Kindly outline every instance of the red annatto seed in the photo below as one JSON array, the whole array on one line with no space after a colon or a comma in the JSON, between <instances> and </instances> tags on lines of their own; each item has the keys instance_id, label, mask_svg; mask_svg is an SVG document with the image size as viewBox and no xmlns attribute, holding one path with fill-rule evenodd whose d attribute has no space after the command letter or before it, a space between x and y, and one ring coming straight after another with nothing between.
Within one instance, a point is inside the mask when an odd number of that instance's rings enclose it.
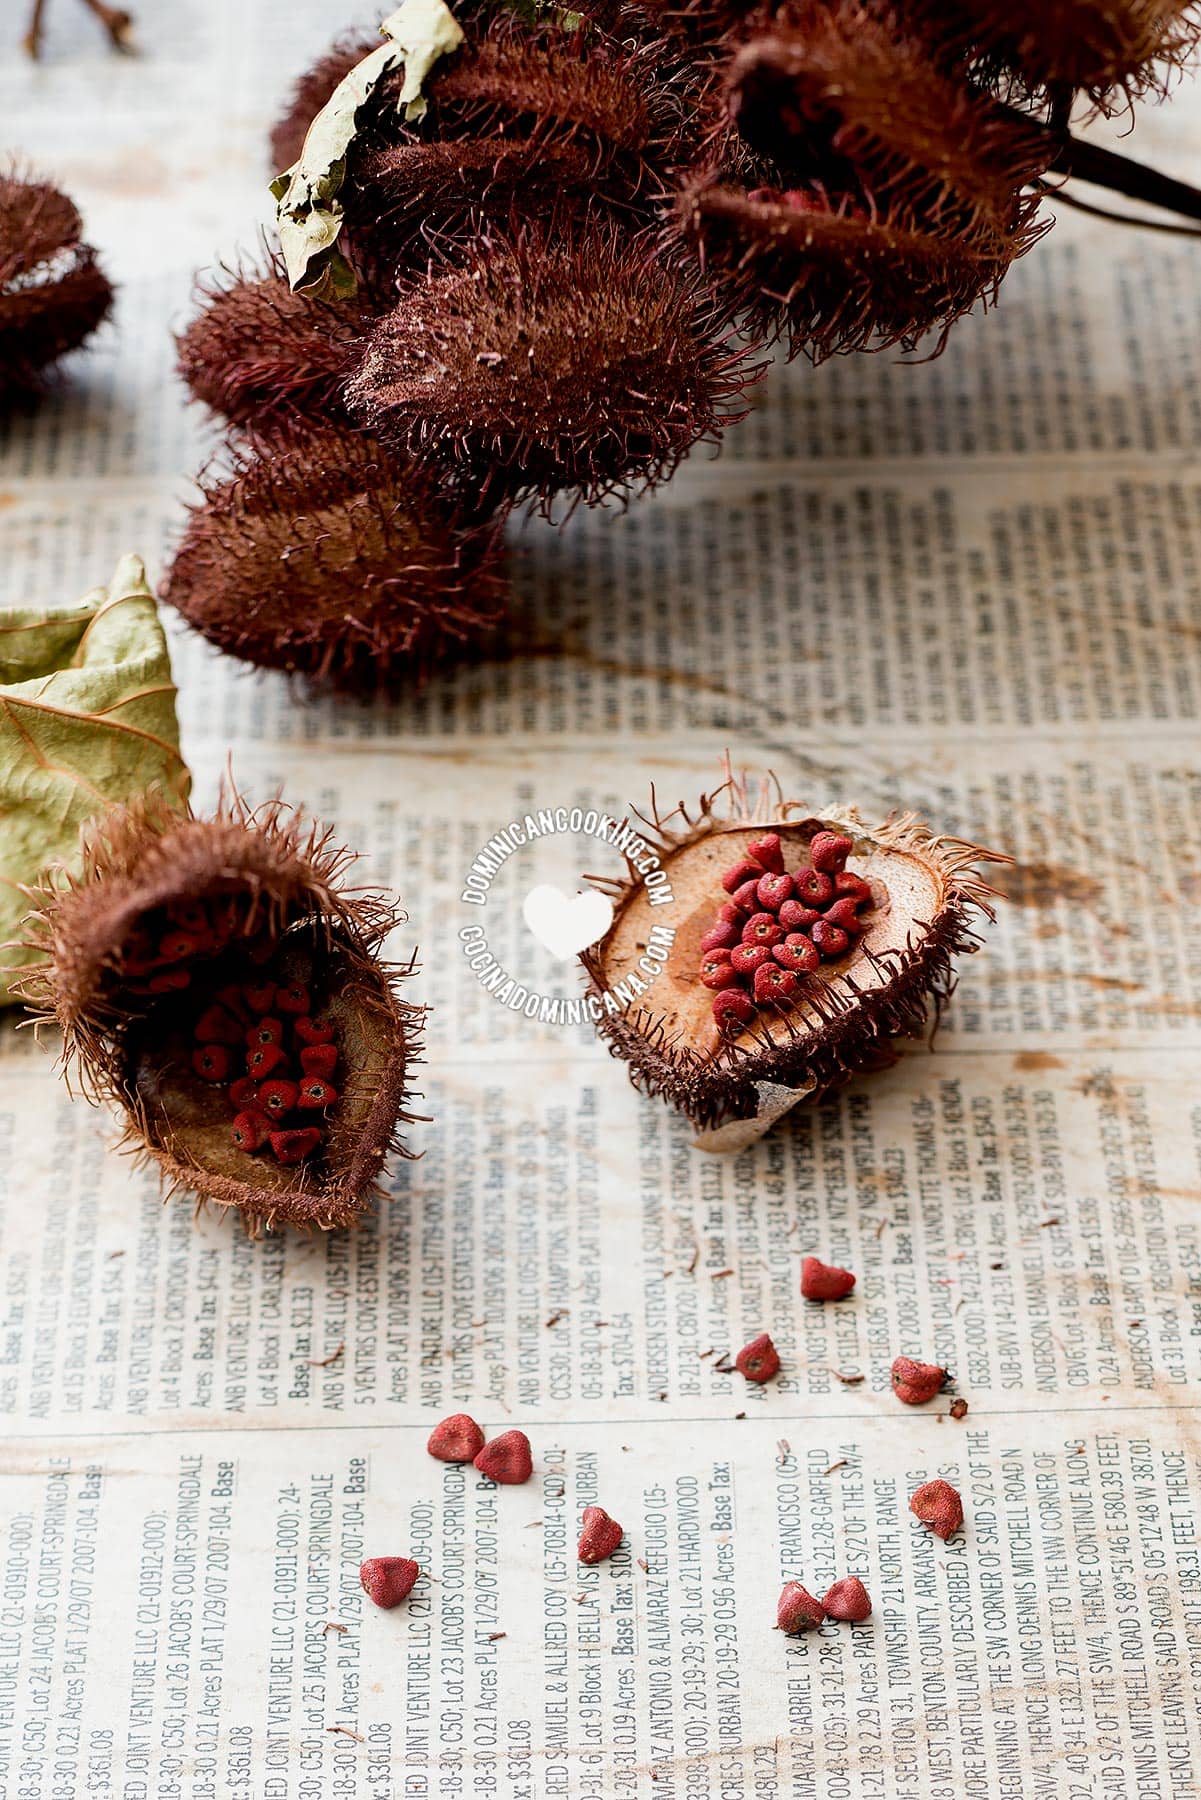
<instances>
[{"instance_id":1,"label":"red annatto seed","mask_svg":"<svg viewBox=\"0 0 1201 1800\"><path fill-rule=\"evenodd\" d=\"M773 873L781 873L784 869L783 849L779 833L771 832L748 844L748 855L766 870Z\"/></svg>"},{"instance_id":2,"label":"red annatto seed","mask_svg":"<svg viewBox=\"0 0 1201 1800\"><path fill-rule=\"evenodd\" d=\"M167 917L173 925L186 932L204 935L210 930L210 921L206 907L202 901L181 899L169 903L166 908Z\"/></svg>"},{"instance_id":3,"label":"red annatto seed","mask_svg":"<svg viewBox=\"0 0 1201 1800\"><path fill-rule=\"evenodd\" d=\"M190 986L191 976L189 971L182 969L164 971L153 976L145 985L147 992L154 995L185 990Z\"/></svg>"},{"instance_id":4,"label":"red annatto seed","mask_svg":"<svg viewBox=\"0 0 1201 1800\"><path fill-rule=\"evenodd\" d=\"M758 878L748 880L735 893L732 898L732 903L736 905L743 916L747 915L760 910L757 894Z\"/></svg>"},{"instance_id":5,"label":"red annatto seed","mask_svg":"<svg viewBox=\"0 0 1201 1800\"><path fill-rule=\"evenodd\" d=\"M612 1555L620 1545L623 1537L623 1528L601 1506L591 1505L584 1509L577 1549L578 1560L585 1565L596 1565Z\"/></svg>"},{"instance_id":6,"label":"red annatto seed","mask_svg":"<svg viewBox=\"0 0 1201 1800\"><path fill-rule=\"evenodd\" d=\"M851 941L848 933L836 925L831 925L824 919L819 919L812 927L810 936L824 960L835 960L845 954Z\"/></svg>"},{"instance_id":7,"label":"red annatto seed","mask_svg":"<svg viewBox=\"0 0 1201 1800\"><path fill-rule=\"evenodd\" d=\"M701 954L711 951L731 947L739 942L739 927L734 923L723 921L713 925L700 941Z\"/></svg>"},{"instance_id":8,"label":"red annatto seed","mask_svg":"<svg viewBox=\"0 0 1201 1800\"><path fill-rule=\"evenodd\" d=\"M245 1026L247 1018L247 1009L243 993L238 985L228 984L217 991L216 1002L229 1012Z\"/></svg>"},{"instance_id":9,"label":"red annatto seed","mask_svg":"<svg viewBox=\"0 0 1201 1800\"><path fill-rule=\"evenodd\" d=\"M794 887L797 898L807 906L813 908L823 909L834 897L834 887L832 879L828 874L812 869L805 869L797 872L794 876Z\"/></svg>"},{"instance_id":10,"label":"red annatto seed","mask_svg":"<svg viewBox=\"0 0 1201 1800\"><path fill-rule=\"evenodd\" d=\"M941 1392L949 1377L947 1370L940 1366L922 1362L900 1355L891 1364L891 1378L893 1389L898 1399L909 1405L925 1404Z\"/></svg>"},{"instance_id":11,"label":"red annatto seed","mask_svg":"<svg viewBox=\"0 0 1201 1800\"><path fill-rule=\"evenodd\" d=\"M871 1600L861 1580L855 1576L835 1581L824 1596L822 1604L828 1617L838 1621L861 1623L870 1616L872 1609Z\"/></svg>"},{"instance_id":12,"label":"red annatto seed","mask_svg":"<svg viewBox=\"0 0 1201 1800\"><path fill-rule=\"evenodd\" d=\"M307 988L300 983L276 986L275 1004L279 1012L291 1015L301 1015L308 1016L310 1011L310 996Z\"/></svg>"},{"instance_id":13,"label":"red annatto seed","mask_svg":"<svg viewBox=\"0 0 1201 1800\"><path fill-rule=\"evenodd\" d=\"M752 879L757 882L765 871L759 863L745 858L721 876L721 885L732 897L742 885Z\"/></svg>"},{"instance_id":14,"label":"red annatto seed","mask_svg":"<svg viewBox=\"0 0 1201 1800\"><path fill-rule=\"evenodd\" d=\"M771 960L772 953L771 946L764 944L741 944L730 951L730 962L735 971L742 976L753 975L754 971L763 964Z\"/></svg>"},{"instance_id":15,"label":"red annatto seed","mask_svg":"<svg viewBox=\"0 0 1201 1800\"><path fill-rule=\"evenodd\" d=\"M176 929L165 932L159 942L159 954L166 961L173 962L185 959L204 947L204 934L192 933Z\"/></svg>"},{"instance_id":16,"label":"red annatto seed","mask_svg":"<svg viewBox=\"0 0 1201 1800\"><path fill-rule=\"evenodd\" d=\"M282 1047L284 1028L281 1020L274 1017L264 1017L256 1021L245 1034L245 1040L249 1048L272 1044Z\"/></svg>"},{"instance_id":17,"label":"red annatto seed","mask_svg":"<svg viewBox=\"0 0 1201 1800\"><path fill-rule=\"evenodd\" d=\"M864 929L864 925L857 915L855 901L848 897L844 897L833 902L826 910L824 917L825 924L842 930L850 935L859 935Z\"/></svg>"},{"instance_id":18,"label":"red annatto seed","mask_svg":"<svg viewBox=\"0 0 1201 1800\"><path fill-rule=\"evenodd\" d=\"M243 1037L243 1032L238 1020L220 1005L209 1006L200 1016L195 1027L195 1039L200 1044L216 1043L229 1046L241 1044Z\"/></svg>"},{"instance_id":19,"label":"red annatto seed","mask_svg":"<svg viewBox=\"0 0 1201 1800\"><path fill-rule=\"evenodd\" d=\"M870 884L861 877L843 869L834 876L836 896L840 898L851 898L857 905L871 903L873 898Z\"/></svg>"},{"instance_id":20,"label":"red annatto seed","mask_svg":"<svg viewBox=\"0 0 1201 1800\"><path fill-rule=\"evenodd\" d=\"M297 1105L298 1091L296 1083L285 1079L272 1079L263 1083L259 1091L258 1105L274 1122L279 1122Z\"/></svg>"},{"instance_id":21,"label":"red annatto seed","mask_svg":"<svg viewBox=\"0 0 1201 1800\"><path fill-rule=\"evenodd\" d=\"M797 974L810 974L820 966L820 955L813 943L801 933L793 933L772 948L772 956L781 967Z\"/></svg>"},{"instance_id":22,"label":"red annatto seed","mask_svg":"<svg viewBox=\"0 0 1201 1800\"><path fill-rule=\"evenodd\" d=\"M473 1465L478 1471L499 1484L508 1485L519 1485L529 1480L533 1467L530 1443L525 1433L516 1428L502 1434L484 1446L473 1458Z\"/></svg>"},{"instance_id":23,"label":"red annatto seed","mask_svg":"<svg viewBox=\"0 0 1201 1800\"><path fill-rule=\"evenodd\" d=\"M788 1634L795 1635L822 1625L825 1619L825 1610L821 1603L797 1581L786 1582L780 1594L777 1609L777 1628Z\"/></svg>"},{"instance_id":24,"label":"red annatto seed","mask_svg":"<svg viewBox=\"0 0 1201 1800\"><path fill-rule=\"evenodd\" d=\"M339 1099L338 1090L329 1082L322 1078L314 1076L307 1076L299 1085L296 1103L299 1110L312 1110L325 1109Z\"/></svg>"},{"instance_id":25,"label":"red annatto seed","mask_svg":"<svg viewBox=\"0 0 1201 1800\"><path fill-rule=\"evenodd\" d=\"M338 1049L333 1043L306 1044L300 1051L299 1058L304 1075L318 1076L328 1080L335 1074L338 1060Z\"/></svg>"},{"instance_id":26,"label":"red annatto seed","mask_svg":"<svg viewBox=\"0 0 1201 1800\"><path fill-rule=\"evenodd\" d=\"M397 1606L408 1597L420 1574L418 1562L402 1557L378 1557L364 1560L360 1567L360 1582L369 1599L379 1608L389 1610Z\"/></svg>"},{"instance_id":27,"label":"red annatto seed","mask_svg":"<svg viewBox=\"0 0 1201 1800\"><path fill-rule=\"evenodd\" d=\"M236 1147L247 1153L257 1152L268 1140L270 1128L268 1119L260 1112L247 1109L239 1112L232 1122L231 1139Z\"/></svg>"},{"instance_id":28,"label":"red annatto seed","mask_svg":"<svg viewBox=\"0 0 1201 1800\"><path fill-rule=\"evenodd\" d=\"M729 923L735 925L741 932L741 927L745 922L746 914L743 908L731 900L718 908L717 921L721 923Z\"/></svg>"},{"instance_id":29,"label":"red annatto seed","mask_svg":"<svg viewBox=\"0 0 1201 1800\"><path fill-rule=\"evenodd\" d=\"M781 907L778 915L779 921L786 931L801 933L809 930L822 915L817 909L803 905L799 900L788 900Z\"/></svg>"},{"instance_id":30,"label":"red annatto seed","mask_svg":"<svg viewBox=\"0 0 1201 1800\"><path fill-rule=\"evenodd\" d=\"M333 1043L335 1038L335 1029L332 1023L313 1019L307 1016L302 1015L294 1018L293 1029L297 1038L306 1045L324 1045Z\"/></svg>"},{"instance_id":31,"label":"red annatto seed","mask_svg":"<svg viewBox=\"0 0 1201 1800\"><path fill-rule=\"evenodd\" d=\"M923 1484L916 1489L910 1500L910 1511L941 1540L946 1541L963 1525L964 1517L961 1496L953 1486L943 1479L937 1479Z\"/></svg>"},{"instance_id":32,"label":"red annatto seed","mask_svg":"<svg viewBox=\"0 0 1201 1800\"><path fill-rule=\"evenodd\" d=\"M742 1348L735 1357L735 1367L747 1380L760 1385L772 1379L780 1370L780 1357L769 1334L761 1333Z\"/></svg>"},{"instance_id":33,"label":"red annatto seed","mask_svg":"<svg viewBox=\"0 0 1201 1800\"><path fill-rule=\"evenodd\" d=\"M275 984L268 982L245 984L241 990L243 998L252 1011L259 1014L267 1014L275 1002Z\"/></svg>"},{"instance_id":34,"label":"red annatto seed","mask_svg":"<svg viewBox=\"0 0 1201 1800\"><path fill-rule=\"evenodd\" d=\"M740 977L730 963L730 953L726 951L710 952L701 962L699 970L701 983L713 991L720 991L739 983Z\"/></svg>"},{"instance_id":35,"label":"red annatto seed","mask_svg":"<svg viewBox=\"0 0 1201 1800\"><path fill-rule=\"evenodd\" d=\"M274 1043L268 1043L249 1050L246 1059L248 1075L260 1081L271 1075L273 1071L285 1064L284 1054L280 1046Z\"/></svg>"},{"instance_id":36,"label":"red annatto seed","mask_svg":"<svg viewBox=\"0 0 1201 1800\"><path fill-rule=\"evenodd\" d=\"M258 1109L259 1084L248 1077L241 1077L230 1084L228 1093L231 1104L239 1111L246 1109Z\"/></svg>"},{"instance_id":37,"label":"red annatto seed","mask_svg":"<svg viewBox=\"0 0 1201 1800\"><path fill-rule=\"evenodd\" d=\"M761 911L752 915L743 927L741 941L743 945L763 944L769 946L783 940L784 932L775 916L768 912Z\"/></svg>"},{"instance_id":38,"label":"red annatto seed","mask_svg":"<svg viewBox=\"0 0 1201 1800\"><path fill-rule=\"evenodd\" d=\"M484 1446L485 1436L479 1425L469 1414L457 1413L442 1420L434 1428L427 1441L427 1452L438 1460L450 1463L470 1463Z\"/></svg>"},{"instance_id":39,"label":"red annatto seed","mask_svg":"<svg viewBox=\"0 0 1201 1800\"><path fill-rule=\"evenodd\" d=\"M756 1009L749 994L738 988L729 988L716 994L712 1004L713 1017L719 1028L728 1035L737 1035L738 1031L753 1021Z\"/></svg>"},{"instance_id":40,"label":"red annatto seed","mask_svg":"<svg viewBox=\"0 0 1201 1800\"><path fill-rule=\"evenodd\" d=\"M853 846L852 839L839 833L818 832L810 843L810 862L815 870L832 875L843 869Z\"/></svg>"},{"instance_id":41,"label":"red annatto seed","mask_svg":"<svg viewBox=\"0 0 1201 1800\"><path fill-rule=\"evenodd\" d=\"M788 1003L795 998L799 990L798 975L775 960L773 949L772 959L756 969L753 979L753 996L757 1004Z\"/></svg>"},{"instance_id":42,"label":"red annatto seed","mask_svg":"<svg viewBox=\"0 0 1201 1800\"><path fill-rule=\"evenodd\" d=\"M801 1270L801 1292L803 1297L812 1301L838 1301L850 1294L856 1284L856 1276L851 1272L837 1266L827 1265L815 1256L810 1255L803 1258Z\"/></svg>"},{"instance_id":43,"label":"red annatto seed","mask_svg":"<svg viewBox=\"0 0 1201 1800\"><path fill-rule=\"evenodd\" d=\"M270 1134L271 1147L278 1161L285 1165L295 1165L302 1161L316 1150L321 1141L321 1132L315 1127L276 1131Z\"/></svg>"},{"instance_id":44,"label":"red annatto seed","mask_svg":"<svg viewBox=\"0 0 1201 1800\"><path fill-rule=\"evenodd\" d=\"M229 1076L231 1064L229 1049L225 1045L212 1043L201 1046L191 1053L191 1064L194 1071L203 1081L216 1083L224 1082Z\"/></svg>"},{"instance_id":45,"label":"red annatto seed","mask_svg":"<svg viewBox=\"0 0 1201 1800\"><path fill-rule=\"evenodd\" d=\"M788 873L771 873L762 877L757 885L757 896L760 906L773 913L777 913L782 905L793 897L793 879Z\"/></svg>"}]
</instances>

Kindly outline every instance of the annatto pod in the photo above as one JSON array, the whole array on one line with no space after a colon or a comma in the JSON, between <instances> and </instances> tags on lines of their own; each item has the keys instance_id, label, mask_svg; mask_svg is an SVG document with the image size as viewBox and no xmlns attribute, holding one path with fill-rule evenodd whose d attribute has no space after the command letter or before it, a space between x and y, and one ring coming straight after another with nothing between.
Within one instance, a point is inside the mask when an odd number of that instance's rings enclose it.
<instances>
[{"instance_id":1,"label":"annatto pod","mask_svg":"<svg viewBox=\"0 0 1201 1800\"><path fill-rule=\"evenodd\" d=\"M381 961L382 941L402 916L381 895L344 884L350 853L332 846L329 834L278 802L253 811L237 798L224 800L213 818L179 817L154 800L112 810L85 833L82 872L61 886L48 879L25 929L42 959L21 979L21 998L64 1031L63 1060L93 1100L114 1099L123 1110L127 1142L157 1162L166 1181L214 1204L239 1209L250 1233L282 1224L326 1229L353 1223L370 1207L388 1151L404 1151L397 1134L418 1049L423 1010L398 998L397 978L412 972Z\"/></svg>"},{"instance_id":2,"label":"annatto pod","mask_svg":"<svg viewBox=\"0 0 1201 1800\"><path fill-rule=\"evenodd\" d=\"M0 169L0 416L20 400L36 395L51 364L83 342L105 320L113 301L113 289L97 263L95 251L82 240L82 220L71 199L51 186Z\"/></svg>"},{"instance_id":3,"label":"annatto pod","mask_svg":"<svg viewBox=\"0 0 1201 1800\"><path fill-rule=\"evenodd\" d=\"M929 1010L938 1011L951 992L953 957L978 947L972 915L993 918L990 889L975 865L1008 860L966 842L938 836L912 813L867 826L853 808L828 809L820 818L807 816L801 802L784 802L766 782L753 798L742 779L701 800L695 816L683 809L646 820L642 837L659 857L666 884L650 885L632 867L628 881L605 883L616 901L612 928L582 958L602 1013L597 1025L615 1055L630 1063L633 1084L667 1099L701 1128L715 1128L705 1148L735 1148L755 1136L798 1099L817 1097L852 1074L892 1062L891 1039L922 1034Z\"/></svg>"}]
</instances>

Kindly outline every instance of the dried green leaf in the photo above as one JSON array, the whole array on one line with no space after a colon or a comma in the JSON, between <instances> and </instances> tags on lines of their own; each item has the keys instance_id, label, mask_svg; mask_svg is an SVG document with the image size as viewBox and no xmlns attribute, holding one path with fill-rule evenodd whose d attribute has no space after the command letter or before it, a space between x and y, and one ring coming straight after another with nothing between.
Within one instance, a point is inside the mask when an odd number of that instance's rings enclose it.
<instances>
[{"instance_id":1,"label":"dried green leaf","mask_svg":"<svg viewBox=\"0 0 1201 1800\"><path fill-rule=\"evenodd\" d=\"M443 0L406 0L380 27L388 41L369 54L347 74L309 127L299 160L272 183L281 245L292 290L334 298L349 296L356 288L353 273L336 248L345 215L337 197L345 178L348 153L355 136L359 112L384 77L401 65L405 74L397 105L406 120L420 120L427 108L421 87L437 59L459 47L465 36Z\"/></svg>"},{"instance_id":2,"label":"dried green leaf","mask_svg":"<svg viewBox=\"0 0 1201 1800\"><path fill-rule=\"evenodd\" d=\"M182 808L191 782L180 752L174 688L165 638L140 558L122 557L107 588L98 588L70 611L48 612L30 608L0 611L0 941L15 939L30 904L23 890L53 866L78 869L80 827L116 802L126 802L155 788ZM31 958L27 949L9 947L0 974L0 1005L12 1003L8 979Z\"/></svg>"}]
</instances>

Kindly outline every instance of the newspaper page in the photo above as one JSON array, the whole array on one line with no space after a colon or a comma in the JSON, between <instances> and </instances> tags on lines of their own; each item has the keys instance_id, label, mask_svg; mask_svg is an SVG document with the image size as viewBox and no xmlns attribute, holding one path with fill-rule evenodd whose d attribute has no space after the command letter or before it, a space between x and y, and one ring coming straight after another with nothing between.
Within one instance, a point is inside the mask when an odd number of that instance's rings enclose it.
<instances>
[{"instance_id":1,"label":"newspaper page","mask_svg":"<svg viewBox=\"0 0 1201 1800\"><path fill-rule=\"evenodd\" d=\"M168 616L185 743L203 810L228 767L252 800L280 792L332 825L408 911L395 948L420 953L414 995L431 1007L410 1148L377 1215L354 1233L245 1237L233 1219L194 1210L114 1149L114 1121L68 1095L48 1043L0 1026L0 1458L0 1793L14 1800L457 1796L1055 1800L1168 1800L1201 1790L1201 1116L1196 1077L1201 1018L1201 257L1197 243L1063 214L987 316L966 320L933 363L878 356L778 367L717 461L694 459L660 496L513 531L514 607L500 651L384 704L312 701L215 653ZM588 1029L531 1022L482 989L462 953L464 875L489 837L533 806L614 813L711 791L727 755L818 811L849 800L872 818L899 806L1010 855L1000 905L935 1037L725 1157L698 1151L686 1121L640 1096ZM250 245L265 214L265 127L297 72L349 20L323 1L137 0L138 56L113 59L85 10L58 0L36 69L7 42L0 71L3 141L75 194L120 291L115 321L36 415L15 421L0 444L0 590L4 603L73 602L132 548L161 573L212 438L171 371L195 271ZM575 992L575 977L524 929L523 895L619 868L616 852L568 833L531 843L503 864L487 900L490 945L536 992ZM534 1479L510 1488L425 1454L431 1425L456 1410L531 1436ZM779 1586L856 1575L871 1593L872 1617L788 1638L774 1628ZM1131 149L1187 178L1201 170L1197 89L1141 116ZM967 1408L898 1406L888 1366L900 1352L946 1365ZM423 1573L404 1607L379 1612L359 1588L361 1559L410 1555ZM966 1524L944 1545L909 1515L913 1488L938 1476L961 1491ZM799 1261L810 1251L857 1272L854 1299L832 1307L800 1300ZM618 1554L594 1568L576 1560L581 1509L596 1501L625 1527ZM780 1349L780 1378L757 1388L729 1368L733 1352L766 1329Z\"/></svg>"}]
</instances>

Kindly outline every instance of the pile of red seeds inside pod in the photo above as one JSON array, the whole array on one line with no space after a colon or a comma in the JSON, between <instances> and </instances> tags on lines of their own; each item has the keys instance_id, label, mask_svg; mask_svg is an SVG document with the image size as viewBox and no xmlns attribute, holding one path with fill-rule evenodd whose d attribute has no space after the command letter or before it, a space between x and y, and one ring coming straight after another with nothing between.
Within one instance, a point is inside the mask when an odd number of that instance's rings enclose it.
<instances>
[{"instance_id":1,"label":"pile of red seeds inside pod","mask_svg":"<svg viewBox=\"0 0 1201 1800\"><path fill-rule=\"evenodd\" d=\"M302 984L278 984L265 978L223 987L196 1022L191 1065L197 1077L225 1089L234 1117L230 1136L236 1147L251 1155L266 1150L282 1164L294 1166L312 1155L323 1142L325 1113L340 1097L334 1082L339 1057L333 1025L312 1018L309 990Z\"/></svg>"},{"instance_id":2,"label":"pile of red seeds inside pod","mask_svg":"<svg viewBox=\"0 0 1201 1800\"><path fill-rule=\"evenodd\" d=\"M870 884L844 867L853 845L849 836L822 830L809 843L809 866L787 872L780 834L771 831L750 843L745 856L722 875L722 885L731 898L720 907L716 922L701 940L700 980L715 993L712 1013L721 1030L735 1033L750 1024L760 1006L786 1007L800 995L802 978L815 972L823 962L834 962L846 955L864 927L858 912L873 901Z\"/></svg>"}]
</instances>

